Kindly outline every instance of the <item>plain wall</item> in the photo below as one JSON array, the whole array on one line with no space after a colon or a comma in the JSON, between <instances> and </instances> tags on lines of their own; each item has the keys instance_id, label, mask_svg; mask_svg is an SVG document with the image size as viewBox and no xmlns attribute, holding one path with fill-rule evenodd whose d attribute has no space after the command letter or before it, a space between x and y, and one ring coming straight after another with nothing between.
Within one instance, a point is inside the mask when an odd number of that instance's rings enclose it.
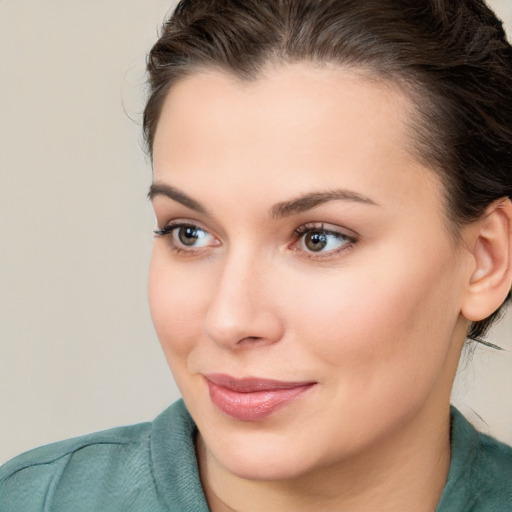
<instances>
[{"instance_id":1,"label":"plain wall","mask_svg":"<svg viewBox=\"0 0 512 512\"><path fill-rule=\"evenodd\" d=\"M143 108L145 55L156 38L157 28L174 2L158 0L0 0L0 225L0 461L35 446L100 429L151 419L179 396L152 328L146 297L146 279L154 219L145 195L151 179L150 165L141 148L140 115ZM512 353L478 348L473 360L461 368L453 400L481 427L512 444ZM491 339L512 351L512 318L510 314ZM512 28L512 1L494 0L492 4Z\"/></svg>"}]
</instances>

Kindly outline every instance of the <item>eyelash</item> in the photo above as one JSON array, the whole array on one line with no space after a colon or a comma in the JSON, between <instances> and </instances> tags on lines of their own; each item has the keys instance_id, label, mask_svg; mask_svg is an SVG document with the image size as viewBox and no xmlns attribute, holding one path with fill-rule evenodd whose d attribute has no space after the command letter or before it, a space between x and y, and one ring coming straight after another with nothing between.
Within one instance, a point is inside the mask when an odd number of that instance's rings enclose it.
<instances>
[{"instance_id":1,"label":"eyelash","mask_svg":"<svg viewBox=\"0 0 512 512\"><path fill-rule=\"evenodd\" d=\"M338 248L329 251L316 253L314 252L302 251L307 259L322 260L326 260L335 257L340 253L350 249L358 242L358 237L337 230L326 228L324 224L309 223L301 226L294 231L295 240L294 244L303 239L304 239L307 234L319 233L339 239L343 241L343 245ZM300 249L295 249L296 251L300 251Z\"/></svg>"},{"instance_id":2,"label":"eyelash","mask_svg":"<svg viewBox=\"0 0 512 512\"><path fill-rule=\"evenodd\" d=\"M293 246L308 234L318 233L337 238L344 242L341 247L324 252L307 251L296 248L292 250L303 253L305 258L316 260L326 260L335 257L342 252L351 249L358 241L358 237L353 235L326 228L324 224L309 223L301 226L294 231L294 237ZM207 247L196 247L186 248L177 244L172 236L175 231L181 228L189 228L204 232L209 235L208 231L191 222L184 222L179 221L172 221L162 228L154 231L155 237L169 237L169 244L172 251L177 254L191 255L195 255L201 252Z\"/></svg>"},{"instance_id":3,"label":"eyelash","mask_svg":"<svg viewBox=\"0 0 512 512\"><path fill-rule=\"evenodd\" d=\"M181 228L189 228L208 233L208 231L195 224L191 222L184 222L179 220L177 221L172 221L170 222L162 228L154 231L155 237L169 238L169 243L171 250L177 254L184 254L189 255L196 254L203 248L192 248L188 249L175 243L172 236L174 231L176 231Z\"/></svg>"}]
</instances>

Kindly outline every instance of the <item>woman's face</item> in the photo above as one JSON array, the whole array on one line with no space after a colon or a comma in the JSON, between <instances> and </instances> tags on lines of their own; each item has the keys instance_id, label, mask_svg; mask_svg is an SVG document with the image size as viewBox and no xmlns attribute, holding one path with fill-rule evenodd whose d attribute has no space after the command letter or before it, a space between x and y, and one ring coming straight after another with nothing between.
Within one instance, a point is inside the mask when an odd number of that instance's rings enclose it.
<instances>
[{"instance_id":1,"label":"woman's face","mask_svg":"<svg viewBox=\"0 0 512 512\"><path fill-rule=\"evenodd\" d=\"M154 185L151 193L160 233L155 240L150 270L149 295L153 320L168 363L211 456L227 471L247 478L274 479L295 477L373 450L413 424L429 422L447 408L451 384L467 324L460 314L471 258L462 247L455 251L443 213L441 186L435 174L413 158L410 104L398 88L345 70L296 64L270 70L256 81L244 82L221 72L201 72L174 85L163 107L154 142Z\"/></svg>"}]
</instances>

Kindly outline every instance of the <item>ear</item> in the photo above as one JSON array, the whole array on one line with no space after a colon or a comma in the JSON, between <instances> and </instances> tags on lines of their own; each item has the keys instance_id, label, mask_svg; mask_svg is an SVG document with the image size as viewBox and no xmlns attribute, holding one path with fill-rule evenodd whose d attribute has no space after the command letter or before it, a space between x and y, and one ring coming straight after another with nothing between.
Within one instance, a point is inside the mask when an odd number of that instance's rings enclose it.
<instances>
[{"instance_id":1,"label":"ear","mask_svg":"<svg viewBox=\"0 0 512 512\"><path fill-rule=\"evenodd\" d=\"M461 311L462 315L468 320L473 322L485 319L497 310L501 305L510 291L512 284L512 202L506 198L495 202L489 206L480 220L475 223L475 231L472 231L472 246L471 250L474 260L474 265Z\"/></svg>"}]
</instances>

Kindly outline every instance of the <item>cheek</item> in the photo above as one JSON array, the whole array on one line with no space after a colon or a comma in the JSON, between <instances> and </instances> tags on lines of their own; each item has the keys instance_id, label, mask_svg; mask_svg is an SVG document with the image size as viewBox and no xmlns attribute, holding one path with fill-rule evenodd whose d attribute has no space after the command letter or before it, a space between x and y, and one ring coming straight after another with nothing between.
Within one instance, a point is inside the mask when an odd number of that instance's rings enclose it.
<instances>
[{"instance_id":1,"label":"cheek","mask_svg":"<svg viewBox=\"0 0 512 512\"><path fill-rule=\"evenodd\" d=\"M149 271L148 292L149 302L153 323L161 345L173 373L180 363L193 349L198 339L198 333L201 329L205 308L204 304L208 296L208 283L206 271L199 280L196 272L191 274L189 270L179 264L173 263L165 252L165 248L159 247L155 245L152 255Z\"/></svg>"},{"instance_id":2,"label":"cheek","mask_svg":"<svg viewBox=\"0 0 512 512\"><path fill-rule=\"evenodd\" d=\"M458 316L455 297L450 287L450 270L441 264L428 267L411 266L410 261L407 268L406 263L362 268L328 279L313 292L307 283L287 299L294 303L294 339L301 346L309 361L314 361L332 408L325 420L335 432L345 432L347 439L372 437L375 431L383 431L399 424L421 407L444 379L447 357ZM352 431L353 423L346 418L357 418L357 432ZM302 302L295 297L309 297Z\"/></svg>"},{"instance_id":3,"label":"cheek","mask_svg":"<svg viewBox=\"0 0 512 512\"><path fill-rule=\"evenodd\" d=\"M335 372L341 371L346 375L356 375L355 381L364 380L367 384L385 378L404 378L414 380L415 376L423 372L433 374L440 369L449 346L458 317L457 293L454 278L455 273L448 257L431 258L427 266L416 255L397 250L396 258L378 259L379 264L365 265L340 270L339 274L328 276L313 289L308 282L302 282L302 289L297 289L287 299L293 302L295 334L315 356Z\"/></svg>"}]
</instances>

